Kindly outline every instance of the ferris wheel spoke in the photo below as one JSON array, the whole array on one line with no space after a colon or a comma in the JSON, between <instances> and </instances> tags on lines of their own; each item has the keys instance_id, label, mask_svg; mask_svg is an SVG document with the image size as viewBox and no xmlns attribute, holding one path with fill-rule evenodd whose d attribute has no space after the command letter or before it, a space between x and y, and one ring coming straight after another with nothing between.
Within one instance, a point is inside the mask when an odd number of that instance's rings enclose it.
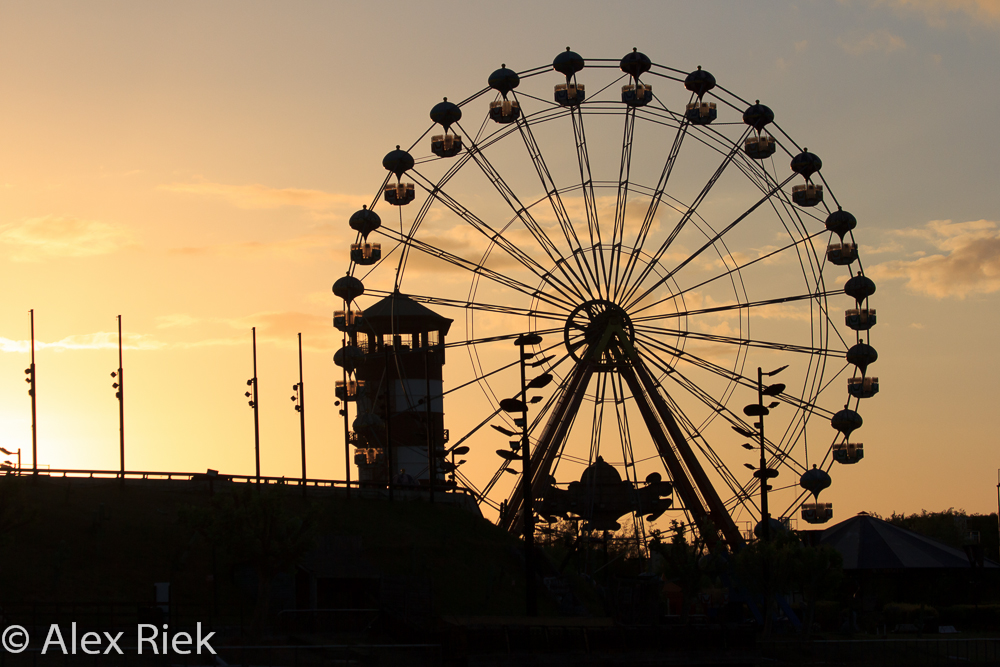
<instances>
[{"instance_id":1,"label":"ferris wheel spoke","mask_svg":"<svg viewBox=\"0 0 1000 667\"><path fill-rule=\"evenodd\" d=\"M782 192L781 196L772 198L770 202L775 215L791 238L796 238L812 237L802 216L804 212L822 223L818 218L805 209L795 206ZM804 279L818 284L822 282L822 266L816 258L814 252L806 252L812 246L796 246L795 251L801 267ZM767 192L778 183L777 176L762 165L758 170L757 165L752 165L753 168L742 167L749 180L754 183L763 192ZM827 232L824 223L820 233Z\"/></svg>"},{"instance_id":2,"label":"ferris wheel spoke","mask_svg":"<svg viewBox=\"0 0 1000 667\"><path fill-rule=\"evenodd\" d=\"M597 286L597 280L592 267L585 261L586 257L583 249L561 197L560 192L553 179L532 131L531 126L526 117L522 117L516 123L520 131L521 136L546 195L550 202L553 210L581 276L590 279L591 283L585 283L585 287L592 297Z\"/></svg>"},{"instance_id":3,"label":"ferris wheel spoke","mask_svg":"<svg viewBox=\"0 0 1000 667\"><path fill-rule=\"evenodd\" d=\"M637 260L644 247L648 235L654 221L660 203L663 197L671 174L689 127L688 119L682 119L678 127L669 153L662 170L655 190L652 196L636 238L633 251L629 254L624 271L624 275L620 277L616 269L615 277L614 300L618 301L622 289L629 284ZM624 206L622 212L622 222L621 241L624 242ZM631 136L629 136L629 160L631 155Z\"/></svg>"},{"instance_id":4,"label":"ferris wheel spoke","mask_svg":"<svg viewBox=\"0 0 1000 667\"><path fill-rule=\"evenodd\" d=\"M626 109L624 125L615 211L615 217L611 245L611 265L608 272L608 283L605 290L614 297L611 281L617 286L620 269L621 251L624 241L625 222L631 169L631 160L636 112L635 107L630 106Z\"/></svg>"},{"instance_id":5,"label":"ferris wheel spoke","mask_svg":"<svg viewBox=\"0 0 1000 667\"><path fill-rule=\"evenodd\" d=\"M521 361L517 360L490 371L484 370L482 361L475 346L467 346L475 377L471 380L445 393L451 393L472 385L478 385L483 391L488 401L492 404L499 404L502 399L496 396L488 382L488 378L505 370L518 366ZM548 372L554 372L570 356L567 352L553 363L549 359ZM540 354L545 354L560 346L558 342L540 350ZM550 407L547 402L536 414L536 418L540 418Z\"/></svg>"},{"instance_id":6,"label":"ferris wheel spoke","mask_svg":"<svg viewBox=\"0 0 1000 667\"><path fill-rule=\"evenodd\" d=\"M484 222L438 187L430 184L426 179L415 177L414 180L418 181L427 191L431 198L438 200L473 228L484 236L495 246L503 250L505 254L514 260L541 280L551 285L558 290L564 290L568 287L555 280L551 272L546 271L537 262L510 240ZM574 293L578 292L575 286L568 286L570 291ZM538 297L543 299L543 293L537 292ZM564 303L569 305L570 301L563 298ZM532 291L525 293L534 293L533 288L527 288ZM411 170L411 174L416 176L416 172ZM528 287L522 283L517 283L523 287ZM473 271L478 274L483 271ZM413 239L411 234L408 239ZM424 244L427 248L431 246Z\"/></svg>"},{"instance_id":7,"label":"ferris wheel spoke","mask_svg":"<svg viewBox=\"0 0 1000 667\"><path fill-rule=\"evenodd\" d=\"M612 398L615 408L616 421L618 428L619 437L622 447L622 454L626 472L626 480L638 484L638 480L627 412L625 405L625 393L622 379L619 374L612 378L611 384L612 392ZM631 468L631 475L628 474Z\"/></svg>"},{"instance_id":8,"label":"ferris wheel spoke","mask_svg":"<svg viewBox=\"0 0 1000 667\"><path fill-rule=\"evenodd\" d=\"M433 297L424 295L408 294L409 298L420 303L452 307L468 310L535 317L546 320L565 321L565 314L508 306L465 300L450 299L442 297ZM391 291L372 289L367 289L366 294L383 297L393 296Z\"/></svg>"},{"instance_id":9,"label":"ferris wheel spoke","mask_svg":"<svg viewBox=\"0 0 1000 667\"><path fill-rule=\"evenodd\" d=\"M590 451L588 466L593 464L600 455L600 447L602 431L605 399L608 380L608 374L602 372L598 377L595 390L596 391L594 404L593 417L591 428Z\"/></svg>"},{"instance_id":10,"label":"ferris wheel spoke","mask_svg":"<svg viewBox=\"0 0 1000 667\"><path fill-rule=\"evenodd\" d=\"M732 393L731 390L724 392L721 400L714 397L675 366L671 365L665 360L647 350L644 356L652 366L667 377L679 387L709 408L714 414L718 414L732 426L746 429L751 426L740 415L730 410L724 402ZM691 427L696 433L699 429L692 423ZM671 393L665 392L669 398Z\"/></svg>"},{"instance_id":11,"label":"ferris wheel spoke","mask_svg":"<svg viewBox=\"0 0 1000 667\"><path fill-rule=\"evenodd\" d=\"M659 287L675 276L679 271L699 257L706 249L710 248L724 236L742 222L765 202L778 190L790 181L796 174L792 174L778 188L762 198L719 232L718 232L687 258L654 283L639 296L634 298L629 302L629 306L635 306L639 304ZM643 282L645 276L641 276L633 284L628 296L633 297ZM649 267L655 265L651 263L646 266L645 274L649 274Z\"/></svg>"},{"instance_id":12,"label":"ferris wheel spoke","mask_svg":"<svg viewBox=\"0 0 1000 667\"><path fill-rule=\"evenodd\" d=\"M829 231L824 230L816 232L809 236L801 238L770 252L736 266L694 285L638 308L635 312L640 312L660 306L672 301L721 279L727 278L740 272L744 269L765 261L799 245L811 243L815 238ZM637 318L637 321L647 321L651 318L647 317ZM684 315L694 314L694 311L687 311ZM651 319L657 319L657 315Z\"/></svg>"},{"instance_id":13,"label":"ferris wheel spoke","mask_svg":"<svg viewBox=\"0 0 1000 667\"><path fill-rule=\"evenodd\" d=\"M639 489L639 480L628 417L628 412L625 406L625 392L621 375L616 375L611 378L612 395L615 411L616 423L622 450L623 467L625 472L625 481L631 483L635 489ZM643 507L644 494L639 493L636 497L636 509L633 513L633 526L637 543L637 548L641 551L644 547L647 539L645 521L645 515L650 514L652 507ZM667 502L672 505L672 498Z\"/></svg>"},{"instance_id":14,"label":"ferris wheel spoke","mask_svg":"<svg viewBox=\"0 0 1000 667\"><path fill-rule=\"evenodd\" d=\"M605 264L603 247L594 191L594 185L582 113L579 107L571 108L571 114L577 157L584 200L587 222L595 271L599 268L601 276L595 277L597 293L601 297L601 285L607 285L607 268Z\"/></svg>"},{"instance_id":15,"label":"ferris wheel spoke","mask_svg":"<svg viewBox=\"0 0 1000 667\"><path fill-rule=\"evenodd\" d=\"M757 386L756 378L750 378L741 373L726 368L683 349L677 348L645 334L636 334L641 335L644 345L654 348L671 355L677 359L686 362L746 388L756 390ZM781 394L776 399L799 409L807 409L829 417L833 417L833 412L801 399L785 394Z\"/></svg>"},{"instance_id":16,"label":"ferris wheel spoke","mask_svg":"<svg viewBox=\"0 0 1000 667\"><path fill-rule=\"evenodd\" d=\"M529 208L525 206L483 152L481 147L474 143L468 149L469 154L515 215L536 240L539 246L556 266L569 285L559 281L558 287L566 291L571 291L581 298L585 298L577 285L586 284L569 263L531 214ZM551 278L548 282L552 284Z\"/></svg>"},{"instance_id":17,"label":"ferris wheel spoke","mask_svg":"<svg viewBox=\"0 0 1000 667\"><path fill-rule=\"evenodd\" d=\"M392 240L404 247L417 250L426 255L447 263L471 274L488 278L490 280L515 290L529 297L536 297L552 306L564 308L572 308L572 302L547 293L540 292L534 288L506 275L485 267L472 261L453 254L447 251L410 236L404 236L395 230L383 226L374 232Z\"/></svg>"},{"instance_id":18,"label":"ferris wheel spoke","mask_svg":"<svg viewBox=\"0 0 1000 667\"><path fill-rule=\"evenodd\" d=\"M662 327L647 326L636 327L636 330L650 335L656 334L673 336L707 342L720 343L742 347L752 347L812 355L842 357L842 353L825 348L788 343L776 342L706 333L688 330L674 329Z\"/></svg>"},{"instance_id":19,"label":"ferris wheel spoke","mask_svg":"<svg viewBox=\"0 0 1000 667\"><path fill-rule=\"evenodd\" d=\"M843 294L842 289L832 291L818 291L814 293L780 297L755 301L739 302L718 306L690 310L679 312L650 315L632 318L633 323L661 320L699 315L728 312L728 311L757 308L814 299L824 299L830 296ZM635 310L640 313L652 306L647 306Z\"/></svg>"},{"instance_id":20,"label":"ferris wheel spoke","mask_svg":"<svg viewBox=\"0 0 1000 667\"><path fill-rule=\"evenodd\" d=\"M414 238L431 208L434 199L429 197L422 202L418 212L411 223L410 230L405 236L409 238ZM433 189L440 189L455 176L469 159L469 155L462 155L455 161L451 165L437 182ZM410 245L403 244L397 270L397 274L404 272L410 249ZM399 218L399 229L400 237L404 236L402 208L398 206ZM420 175L416 170L411 169L411 174ZM391 171L387 176L386 183L391 176Z\"/></svg>"},{"instance_id":21,"label":"ferris wheel spoke","mask_svg":"<svg viewBox=\"0 0 1000 667\"><path fill-rule=\"evenodd\" d=\"M645 344L671 355L677 359L702 369L747 389L756 390L757 386L756 379L728 369L705 359L688 351L679 349L650 337L643 336ZM776 399L799 410L810 411L828 417L833 417L833 411L815 405L815 397L807 400L786 394L782 394Z\"/></svg>"},{"instance_id":22,"label":"ferris wheel spoke","mask_svg":"<svg viewBox=\"0 0 1000 667\"><path fill-rule=\"evenodd\" d=\"M473 481L460 470L456 469L454 474L458 480L467 489L471 491L479 504L483 504L495 510L500 510L500 505L490 498L487 490L480 490Z\"/></svg>"},{"instance_id":23,"label":"ferris wheel spoke","mask_svg":"<svg viewBox=\"0 0 1000 667\"><path fill-rule=\"evenodd\" d=\"M738 154L740 143L736 142L693 202L653 255L651 260L640 272L637 278L627 285L621 301L628 302L639 289L654 267L658 265L669 248L688 222L695 214L699 206L707 197L726 169L733 161L734 156ZM706 248L710 247L727 232L733 228L768 199L769 195L753 206L708 243L697 251L666 276L652 286L640 297L631 301L632 304L639 303L657 287L670 278L678 271L701 254Z\"/></svg>"},{"instance_id":24,"label":"ferris wheel spoke","mask_svg":"<svg viewBox=\"0 0 1000 667\"><path fill-rule=\"evenodd\" d=\"M491 479L484 488L482 493L487 497L497 483L502 477L505 472L510 468L510 461L505 460L497 470ZM493 503L499 509L499 504Z\"/></svg>"}]
</instances>

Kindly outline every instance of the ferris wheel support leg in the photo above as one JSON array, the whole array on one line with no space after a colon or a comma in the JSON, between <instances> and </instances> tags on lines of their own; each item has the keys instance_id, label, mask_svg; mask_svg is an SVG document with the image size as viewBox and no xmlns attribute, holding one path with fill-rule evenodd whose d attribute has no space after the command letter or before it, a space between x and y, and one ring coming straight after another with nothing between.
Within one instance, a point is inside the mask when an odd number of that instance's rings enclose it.
<instances>
[{"instance_id":1,"label":"ferris wheel support leg","mask_svg":"<svg viewBox=\"0 0 1000 667\"><path fill-rule=\"evenodd\" d=\"M710 514L696 490L685 468L675 453L670 441L664 431L663 426L657 418L655 410L648 401L646 393L632 368L627 364L620 364L620 371L635 399L637 406L662 460L668 469L674 485L684 504L684 509L690 513L699 529L704 534L715 531L710 526Z\"/></svg>"},{"instance_id":2,"label":"ferris wheel support leg","mask_svg":"<svg viewBox=\"0 0 1000 667\"><path fill-rule=\"evenodd\" d=\"M573 418L581 404L594 369L590 364L582 362L576 365L564 386L563 392L543 429L531 457L532 485L532 493L537 497L550 473L551 467L572 424ZM514 535L521 531L522 521L521 513L524 505L521 484L514 489L509 500L506 515L500 519L499 526Z\"/></svg>"},{"instance_id":3,"label":"ferris wheel support leg","mask_svg":"<svg viewBox=\"0 0 1000 667\"><path fill-rule=\"evenodd\" d=\"M676 449L680 454L697 487L707 503L710 516L716 527L722 534L730 549L735 550L743 547L745 543L738 529L704 471L701 465L676 422L670 409L659 393L659 387L637 355L635 355L636 362L634 371L645 389L646 393L667 430Z\"/></svg>"}]
</instances>

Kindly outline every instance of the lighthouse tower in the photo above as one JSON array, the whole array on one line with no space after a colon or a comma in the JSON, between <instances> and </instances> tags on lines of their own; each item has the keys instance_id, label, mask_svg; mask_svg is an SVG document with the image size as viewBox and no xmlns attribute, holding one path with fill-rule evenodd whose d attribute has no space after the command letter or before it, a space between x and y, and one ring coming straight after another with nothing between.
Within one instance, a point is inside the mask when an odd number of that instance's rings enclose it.
<instances>
[{"instance_id":1,"label":"lighthouse tower","mask_svg":"<svg viewBox=\"0 0 1000 667\"><path fill-rule=\"evenodd\" d=\"M356 446L355 458L361 483L384 485L391 474L393 481L428 485L432 477L439 482L445 479L441 471L448 434L444 427L442 370L445 360L444 341L452 322L397 291L362 312L355 322L356 344L365 357L355 372L358 388L357 415L349 438Z\"/></svg>"}]
</instances>

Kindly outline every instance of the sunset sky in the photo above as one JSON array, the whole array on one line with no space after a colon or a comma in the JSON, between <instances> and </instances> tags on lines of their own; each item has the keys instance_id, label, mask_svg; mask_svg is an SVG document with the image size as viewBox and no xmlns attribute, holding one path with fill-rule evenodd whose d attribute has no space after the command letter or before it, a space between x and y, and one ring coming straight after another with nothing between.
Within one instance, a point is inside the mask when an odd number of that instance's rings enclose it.
<instances>
[{"instance_id":1,"label":"sunset sky","mask_svg":"<svg viewBox=\"0 0 1000 667\"><path fill-rule=\"evenodd\" d=\"M310 477L344 478L343 425L333 406L334 353L341 340L330 319L338 304L329 287L348 268L349 214L373 200L385 175L380 160L397 144L409 145L428 128L428 110L446 95L458 101L480 90L501 62L518 71L547 64L569 44L585 58L619 58L636 46L655 62L689 71L701 64L734 93L767 101L788 133L820 155L838 197L856 217L866 271L877 283L878 326L873 332L882 391L864 406L866 460L838 473L834 502L839 520L865 509L883 514L961 508L974 513L997 510L997 397L1000 393L1000 189L997 185L1000 105L1000 3L995 0L859 0L782 2L511 2L489 4L358 2L0 2L0 269L5 292L0 313L0 445L31 459L30 402L23 379L28 362L29 308L36 312L40 464L56 468L118 469L118 414L110 372L117 368L116 315L122 315L125 335L127 465L132 470L253 472L253 418L243 394L252 371L250 327L258 327L263 473L299 476L298 417L289 398L297 378L296 333L304 340Z\"/></svg>"}]
</instances>

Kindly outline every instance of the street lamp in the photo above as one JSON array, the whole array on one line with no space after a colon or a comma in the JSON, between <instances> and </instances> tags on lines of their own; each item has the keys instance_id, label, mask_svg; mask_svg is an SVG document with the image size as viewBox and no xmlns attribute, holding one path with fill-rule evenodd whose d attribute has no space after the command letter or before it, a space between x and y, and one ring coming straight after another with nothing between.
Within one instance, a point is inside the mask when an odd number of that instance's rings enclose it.
<instances>
[{"instance_id":1,"label":"street lamp","mask_svg":"<svg viewBox=\"0 0 1000 667\"><path fill-rule=\"evenodd\" d=\"M300 421L301 456L302 462L302 484L305 485L307 477L306 470L306 446L304 396L303 366L302 355L302 342L301 333L298 333L298 340L299 382L291 388L297 393L290 398L295 404L295 410L299 413Z\"/></svg>"},{"instance_id":2,"label":"street lamp","mask_svg":"<svg viewBox=\"0 0 1000 667\"><path fill-rule=\"evenodd\" d=\"M257 353L255 327L252 327L253 363L253 377L247 380L247 386L251 387L251 390L246 392L245 396L250 399L247 404L253 409L254 420L255 455L256 473L256 482L259 486L260 480L260 454L259 431L259 411L258 388L257 365Z\"/></svg>"},{"instance_id":3,"label":"street lamp","mask_svg":"<svg viewBox=\"0 0 1000 667\"><path fill-rule=\"evenodd\" d=\"M120 441L120 473L123 479L125 471L125 448L124 425L124 381L122 348L123 350L121 316L117 315L118 331L118 347L119 365L117 371L111 372L111 377L117 380L111 385L116 391L115 396L119 403Z\"/></svg>"},{"instance_id":4,"label":"street lamp","mask_svg":"<svg viewBox=\"0 0 1000 667\"><path fill-rule=\"evenodd\" d=\"M455 458L457 456L464 456L470 452L470 447L463 445L455 445L446 453L451 455L452 458L450 468L451 484L456 485L457 468L467 462L463 459L456 463Z\"/></svg>"},{"instance_id":5,"label":"street lamp","mask_svg":"<svg viewBox=\"0 0 1000 667\"><path fill-rule=\"evenodd\" d=\"M30 386L28 393L31 398L32 428L32 468L33 474L37 475L38 470L37 451L37 441L36 378L35 349L35 337L33 309L30 310L31 334L31 360L29 368L25 369L25 374L29 376L25 380Z\"/></svg>"},{"instance_id":6,"label":"street lamp","mask_svg":"<svg viewBox=\"0 0 1000 667\"><path fill-rule=\"evenodd\" d=\"M771 488L769 480L777 477L779 473L776 469L767 467L765 439L764 418L770 411L781 403L775 400L764 406L764 396L775 397L781 394L787 386L780 383L764 386L763 378L777 375L788 367L787 365L765 374L759 366L757 372L757 378L758 402L743 407L744 414L751 417L756 417L760 420L752 424L758 431L753 433L739 427L733 427L737 432L748 437L759 435L759 448L760 452L759 465L753 475L760 481L761 489L761 538L766 541L770 539L770 515L768 505L768 492ZM744 448L749 449L755 448L744 444ZM753 465L745 464L748 468L753 469Z\"/></svg>"},{"instance_id":7,"label":"street lamp","mask_svg":"<svg viewBox=\"0 0 1000 667\"><path fill-rule=\"evenodd\" d=\"M510 441L512 452L498 450L498 454L509 461L516 460L517 456L515 452L519 451L522 464L522 526L523 530L526 583L526 611L528 616L537 616L537 593L534 583L533 547L534 541L534 523L532 503L532 475L527 420L528 403L537 403L540 397L527 399L527 389L541 389L553 381L552 374L544 373L529 382L526 377L527 362L534 357L534 353L526 352L526 347L539 345L542 341L542 337L536 334L523 334L514 341L519 350L520 384L521 390L516 397L501 400L500 408L506 412L521 415L514 418L515 425L520 427L520 442ZM511 437L519 435L514 431L494 425L495 429ZM549 359L542 359L530 365L536 367L546 363Z\"/></svg>"}]
</instances>

